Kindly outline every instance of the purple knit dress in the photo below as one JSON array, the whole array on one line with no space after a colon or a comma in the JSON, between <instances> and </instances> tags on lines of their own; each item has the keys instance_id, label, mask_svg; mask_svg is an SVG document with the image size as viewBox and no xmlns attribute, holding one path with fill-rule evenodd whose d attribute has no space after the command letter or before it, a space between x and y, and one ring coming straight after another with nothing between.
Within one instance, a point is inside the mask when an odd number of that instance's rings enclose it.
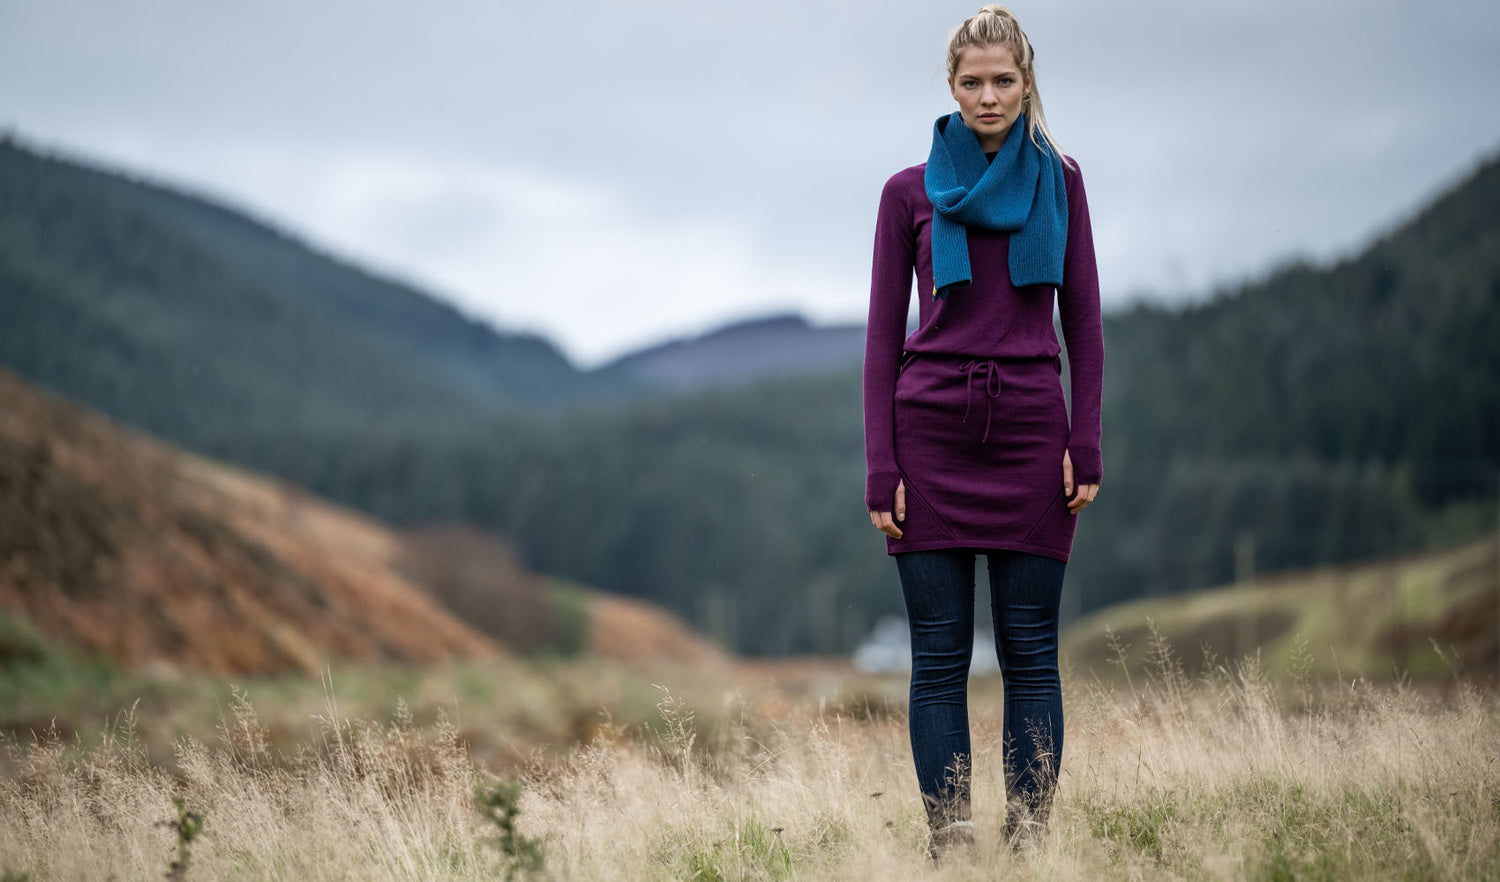
<instances>
[{"instance_id":1,"label":"purple knit dress","mask_svg":"<svg viewBox=\"0 0 1500 882\"><path fill-rule=\"evenodd\" d=\"M877 218L863 386L868 511L893 511L897 483L905 480L906 510L901 539L886 537L887 553L955 547L1018 550L1067 561L1077 518L1068 511L1062 469L1064 451L1069 451L1077 485L1101 482L1100 415L1104 355L1097 269L1082 176L1070 160L1063 165L1069 216L1062 288L1011 285L1008 267L1009 233L967 230L973 282L940 300L932 298L931 205L924 187L925 163L898 172L884 185ZM1069 360L1072 404L1071 426L1061 382L1061 348L1052 323L1055 294ZM909 338L905 332L914 271L920 300L920 324Z\"/></svg>"}]
</instances>

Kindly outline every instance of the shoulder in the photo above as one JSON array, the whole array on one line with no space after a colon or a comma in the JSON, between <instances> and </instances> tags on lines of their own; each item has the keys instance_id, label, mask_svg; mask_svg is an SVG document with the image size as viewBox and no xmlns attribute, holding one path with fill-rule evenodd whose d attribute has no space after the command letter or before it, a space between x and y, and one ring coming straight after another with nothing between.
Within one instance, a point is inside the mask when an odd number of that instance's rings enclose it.
<instances>
[{"instance_id":1,"label":"shoulder","mask_svg":"<svg viewBox=\"0 0 1500 882\"><path fill-rule=\"evenodd\" d=\"M909 186L915 184L924 186L926 162L923 162L898 171L888 179L886 186L898 185Z\"/></svg>"},{"instance_id":2,"label":"shoulder","mask_svg":"<svg viewBox=\"0 0 1500 882\"><path fill-rule=\"evenodd\" d=\"M909 213L926 198L925 179L925 163L900 170L888 178L882 190L880 201L882 213L897 210Z\"/></svg>"},{"instance_id":3,"label":"shoulder","mask_svg":"<svg viewBox=\"0 0 1500 882\"><path fill-rule=\"evenodd\" d=\"M1084 183L1081 167L1075 158L1067 154L1063 154L1062 171L1065 189L1070 201L1080 201L1086 199Z\"/></svg>"},{"instance_id":4,"label":"shoulder","mask_svg":"<svg viewBox=\"0 0 1500 882\"><path fill-rule=\"evenodd\" d=\"M926 162L900 170L892 175L885 183L883 192L888 195L899 194L904 196L911 193L921 193L925 195L925 170Z\"/></svg>"},{"instance_id":5,"label":"shoulder","mask_svg":"<svg viewBox=\"0 0 1500 882\"><path fill-rule=\"evenodd\" d=\"M1065 181L1069 186L1082 182L1082 175L1081 168L1075 157L1064 153L1063 155L1062 168Z\"/></svg>"}]
</instances>

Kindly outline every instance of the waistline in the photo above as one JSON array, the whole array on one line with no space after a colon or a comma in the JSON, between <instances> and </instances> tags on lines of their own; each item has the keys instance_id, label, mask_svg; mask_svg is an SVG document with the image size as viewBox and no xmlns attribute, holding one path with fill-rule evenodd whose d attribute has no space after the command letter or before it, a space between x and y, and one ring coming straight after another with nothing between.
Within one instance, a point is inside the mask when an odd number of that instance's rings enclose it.
<instances>
[{"instance_id":1,"label":"waistline","mask_svg":"<svg viewBox=\"0 0 1500 882\"><path fill-rule=\"evenodd\" d=\"M981 443L987 443L991 428L994 402L999 398L1003 387L1000 368L1001 364L1038 364L1051 363L1060 375L1062 365L1061 355L1043 356L1013 356L979 357L964 355L940 354L905 351L901 361L901 371L917 358L949 363L957 370L965 373L965 409L962 422L967 423L972 409L972 399L975 380L979 379L982 384L981 391L985 398L985 430L981 438Z\"/></svg>"}]
</instances>

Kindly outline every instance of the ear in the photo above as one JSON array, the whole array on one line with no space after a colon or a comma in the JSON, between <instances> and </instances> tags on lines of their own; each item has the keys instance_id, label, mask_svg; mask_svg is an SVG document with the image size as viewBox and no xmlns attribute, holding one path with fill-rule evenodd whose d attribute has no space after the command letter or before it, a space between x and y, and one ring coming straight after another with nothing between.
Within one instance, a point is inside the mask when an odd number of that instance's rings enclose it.
<instances>
[{"instance_id":1,"label":"ear","mask_svg":"<svg viewBox=\"0 0 1500 882\"><path fill-rule=\"evenodd\" d=\"M956 100L958 100L954 83L954 79L951 75L946 79L950 89L950 95Z\"/></svg>"}]
</instances>

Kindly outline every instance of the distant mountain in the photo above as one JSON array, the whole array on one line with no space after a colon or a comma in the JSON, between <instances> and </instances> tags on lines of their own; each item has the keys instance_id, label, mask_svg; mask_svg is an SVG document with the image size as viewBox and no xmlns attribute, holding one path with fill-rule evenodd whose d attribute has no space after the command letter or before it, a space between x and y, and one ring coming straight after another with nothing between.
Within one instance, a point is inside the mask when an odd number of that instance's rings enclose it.
<instances>
[{"instance_id":1,"label":"distant mountain","mask_svg":"<svg viewBox=\"0 0 1500 882\"><path fill-rule=\"evenodd\" d=\"M602 372L627 376L655 386L680 389L714 385L744 383L768 377L821 373L845 368L862 360L865 340L865 326L856 324L814 326L799 314L780 314L731 324L696 337L673 340L634 352L602 366Z\"/></svg>"},{"instance_id":2,"label":"distant mountain","mask_svg":"<svg viewBox=\"0 0 1500 882\"><path fill-rule=\"evenodd\" d=\"M621 382L606 372L579 372L550 342L534 335L501 332L409 286L377 276L318 251L290 235L229 208L175 190L37 151L8 138L0 139L0 363L50 388L141 427L203 447L234 433L236 425L321 427L463 421L477 411L565 402L620 390Z\"/></svg>"}]
</instances>

